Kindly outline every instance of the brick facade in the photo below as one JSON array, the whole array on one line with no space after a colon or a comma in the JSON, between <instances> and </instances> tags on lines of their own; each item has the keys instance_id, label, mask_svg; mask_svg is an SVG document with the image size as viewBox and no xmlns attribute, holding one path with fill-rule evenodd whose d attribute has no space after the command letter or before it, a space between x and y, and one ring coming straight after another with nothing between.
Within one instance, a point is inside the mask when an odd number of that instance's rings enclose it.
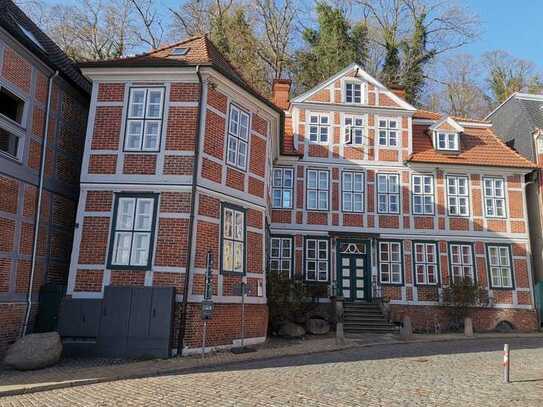
<instances>
[{"instance_id":1,"label":"brick facade","mask_svg":"<svg viewBox=\"0 0 543 407\"><path fill-rule=\"evenodd\" d=\"M12 39L0 34L0 86L8 89L24 101L23 120L21 124L22 134L19 139L19 153L14 160L0 154L0 251L0 345L0 358L6 349L22 332L30 281L38 191L38 182L42 158L42 146L45 139L45 124L49 85L49 78L55 71L46 69L43 63ZM83 150L88 107L88 94L65 80L62 72L60 78L54 79L50 108L48 112L49 130L47 137L48 146L46 153L44 185L39 222L38 244L32 293L33 307L27 332L33 332L35 319L39 310L38 301L39 291L44 284L54 284L66 285L75 219L76 200L79 186L79 171Z\"/></svg>"}]
</instances>

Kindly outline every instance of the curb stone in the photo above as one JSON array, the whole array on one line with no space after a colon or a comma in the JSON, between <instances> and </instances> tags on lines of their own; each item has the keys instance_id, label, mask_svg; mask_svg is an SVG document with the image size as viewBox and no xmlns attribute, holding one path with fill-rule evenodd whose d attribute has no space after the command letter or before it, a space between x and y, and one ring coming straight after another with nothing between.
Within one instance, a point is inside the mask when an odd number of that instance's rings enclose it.
<instances>
[{"instance_id":1,"label":"curb stone","mask_svg":"<svg viewBox=\"0 0 543 407\"><path fill-rule=\"evenodd\" d=\"M194 372L205 369L214 368L225 367L238 364L242 362L265 361L290 357L316 354L329 353L348 350L356 348L366 348L379 346L402 345L407 345L421 343L431 343L464 341L502 339L537 338L543 338L543 335L536 333L529 334L505 334L487 335L468 337L461 336L444 338L435 337L421 338L421 337L408 340L396 340L365 343L357 343L357 337L345 338L352 343L343 346L339 346L333 349L309 350L290 354L266 356L260 357L211 363L197 366L156 369L151 369L145 372L140 372L112 375L105 377L68 381L31 386L21 386L11 385L5 387L18 387L6 390L2 390L0 385L0 398L9 396L13 396L88 385L125 380L169 375L179 373L185 373Z\"/></svg>"}]
</instances>

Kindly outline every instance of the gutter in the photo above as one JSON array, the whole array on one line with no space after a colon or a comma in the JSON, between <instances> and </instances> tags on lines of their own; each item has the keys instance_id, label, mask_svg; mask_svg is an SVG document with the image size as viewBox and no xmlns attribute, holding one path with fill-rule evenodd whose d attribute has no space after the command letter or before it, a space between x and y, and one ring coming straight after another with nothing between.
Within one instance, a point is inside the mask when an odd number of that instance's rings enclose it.
<instances>
[{"instance_id":1,"label":"gutter","mask_svg":"<svg viewBox=\"0 0 543 407\"><path fill-rule=\"evenodd\" d=\"M42 145L40 169L38 189L38 193L34 226L34 230L30 277L27 295L27 304L25 317L20 336L25 336L29 322L32 304L32 295L34 276L36 267L37 247L40 227L40 218L43 192L43 188L45 173L46 156L47 148L49 124L49 115L52 96L52 87L54 79L60 74L58 70L49 78L48 89L48 94L47 103L45 111L45 117L44 136Z\"/></svg>"},{"instance_id":2,"label":"gutter","mask_svg":"<svg viewBox=\"0 0 543 407\"><path fill-rule=\"evenodd\" d=\"M198 171L198 166L200 151L201 127L203 107L202 106L203 93L204 87L200 70L200 65L196 65L196 73L198 77L199 85L199 92L198 113L196 130L195 135L195 143L194 160L192 178L191 203L191 210L189 219L187 255L183 294L183 298L179 331L177 353L178 356L182 356L186 327L188 301L192 251L193 247L193 232L196 203L196 195Z\"/></svg>"}]
</instances>

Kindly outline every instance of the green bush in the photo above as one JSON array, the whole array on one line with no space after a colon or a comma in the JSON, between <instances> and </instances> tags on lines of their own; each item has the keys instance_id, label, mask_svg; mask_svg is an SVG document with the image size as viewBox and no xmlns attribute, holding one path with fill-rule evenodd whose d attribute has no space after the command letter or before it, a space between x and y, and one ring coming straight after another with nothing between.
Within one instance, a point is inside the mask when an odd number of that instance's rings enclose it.
<instances>
[{"instance_id":1,"label":"green bush","mask_svg":"<svg viewBox=\"0 0 543 407\"><path fill-rule=\"evenodd\" d=\"M455 330L461 329L464 323L464 319L469 316L470 308L479 304L482 290L481 286L468 277L463 277L465 278L452 280L448 287L443 288L443 303L448 306L449 323L449 327Z\"/></svg>"},{"instance_id":2,"label":"green bush","mask_svg":"<svg viewBox=\"0 0 543 407\"><path fill-rule=\"evenodd\" d=\"M314 287L308 287L301 281L293 280L287 275L283 273L269 273L267 275L267 299L269 310L269 321L273 332L281 322L287 321L299 322L304 320L306 315L317 306L311 297L319 296L320 292L315 292Z\"/></svg>"}]
</instances>

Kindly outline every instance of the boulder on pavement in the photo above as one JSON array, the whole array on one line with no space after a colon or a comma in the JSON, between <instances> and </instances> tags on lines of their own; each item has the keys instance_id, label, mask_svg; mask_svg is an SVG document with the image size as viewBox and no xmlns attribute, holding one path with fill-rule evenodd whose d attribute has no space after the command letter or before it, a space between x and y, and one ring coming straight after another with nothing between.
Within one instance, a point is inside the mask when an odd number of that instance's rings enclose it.
<instances>
[{"instance_id":1,"label":"boulder on pavement","mask_svg":"<svg viewBox=\"0 0 543 407\"><path fill-rule=\"evenodd\" d=\"M14 343L8 350L4 360L7 365L19 370L30 370L42 368L56 364L60 359L62 352L62 344L60 336L57 332L50 332L46 333L33 334L25 336Z\"/></svg>"},{"instance_id":2,"label":"boulder on pavement","mask_svg":"<svg viewBox=\"0 0 543 407\"><path fill-rule=\"evenodd\" d=\"M307 320L305 325L306 331L312 334L317 335L322 335L328 333L330 330L330 326L328 322L326 320L318 318L312 318Z\"/></svg>"},{"instance_id":3,"label":"boulder on pavement","mask_svg":"<svg viewBox=\"0 0 543 407\"><path fill-rule=\"evenodd\" d=\"M283 324L280 329L279 331L279 335L282 336L290 338L296 338L301 337L305 335L305 329L299 325L296 324L291 322L286 322L288 323Z\"/></svg>"}]
</instances>

